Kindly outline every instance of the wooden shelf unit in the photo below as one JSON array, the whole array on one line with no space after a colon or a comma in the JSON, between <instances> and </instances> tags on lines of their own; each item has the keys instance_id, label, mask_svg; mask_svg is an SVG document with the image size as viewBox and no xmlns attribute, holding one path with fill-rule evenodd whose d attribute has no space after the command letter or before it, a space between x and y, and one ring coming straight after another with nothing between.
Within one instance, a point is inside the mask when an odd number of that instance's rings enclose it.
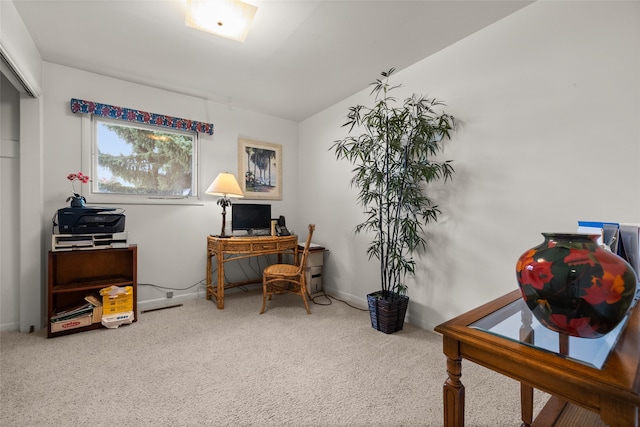
<instances>
[{"instance_id":1,"label":"wooden shelf unit","mask_svg":"<svg viewBox=\"0 0 640 427\"><path fill-rule=\"evenodd\" d=\"M56 311L85 302L84 297L90 294L99 293L100 289L113 285L122 287L127 286L133 286L133 310L137 321L137 245L131 245L126 248L64 251L48 251L48 276L47 337L52 337L95 329L103 327L101 323L94 323L87 326L59 332L51 332L51 324L50 320Z\"/></svg>"}]
</instances>

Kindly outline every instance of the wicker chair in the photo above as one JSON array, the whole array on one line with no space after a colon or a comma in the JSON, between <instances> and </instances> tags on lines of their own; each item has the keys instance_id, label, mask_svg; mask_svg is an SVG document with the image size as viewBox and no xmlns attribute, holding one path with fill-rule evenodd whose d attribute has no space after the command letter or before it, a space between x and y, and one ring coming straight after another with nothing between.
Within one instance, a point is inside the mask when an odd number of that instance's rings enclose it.
<instances>
[{"instance_id":1,"label":"wicker chair","mask_svg":"<svg viewBox=\"0 0 640 427\"><path fill-rule=\"evenodd\" d=\"M311 314L307 298L307 289L305 281L305 269L311 241L315 226L313 223L308 226L308 234L305 246L298 266L289 264L274 264L265 268L263 272L263 302L260 314L264 313L266 307L267 297L270 301L273 295L289 292L297 294L301 296L308 314Z\"/></svg>"}]
</instances>

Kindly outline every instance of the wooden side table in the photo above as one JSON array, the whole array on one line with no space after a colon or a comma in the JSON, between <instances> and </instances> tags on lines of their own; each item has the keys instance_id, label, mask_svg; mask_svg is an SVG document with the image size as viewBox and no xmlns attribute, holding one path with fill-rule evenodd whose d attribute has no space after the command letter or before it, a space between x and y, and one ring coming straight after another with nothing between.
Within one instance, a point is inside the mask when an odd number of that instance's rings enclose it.
<instances>
[{"instance_id":1,"label":"wooden side table","mask_svg":"<svg viewBox=\"0 0 640 427\"><path fill-rule=\"evenodd\" d=\"M565 410L585 409L596 413L605 424L612 427L639 427L640 385L640 304L636 304L618 328L606 336L598 339L564 338L540 325L532 316L517 290L435 327L435 331L443 335L443 346L447 361L448 377L444 386L444 425L448 427L464 427L464 387L462 380L462 358L472 361L521 382L522 426L553 426ZM533 422L533 387L553 396L537 419L544 417L544 421Z\"/></svg>"},{"instance_id":2,"label":"wooden side table","mask_svg":"<svg viewBox=\"0 0 640 427\"><path fill-rule=\"evenodd\" d=\"M218 309L224 309L224 290L233 287L254 283L262 282L262 277L240 282L225 283L224 267L225 263L251 257L273 254L278 254L278 263L282 263L282 255L287 254L293 255L294 263L298 264L298 239L296 235L289 236L239 237L220 238L215 236L207 236L207 260L206 283L206 299L210 300L212 296L216 299ZM212 280L212 257L216 257L217 267L217 281L214 287Z\"/></svg>"}]
</instances>

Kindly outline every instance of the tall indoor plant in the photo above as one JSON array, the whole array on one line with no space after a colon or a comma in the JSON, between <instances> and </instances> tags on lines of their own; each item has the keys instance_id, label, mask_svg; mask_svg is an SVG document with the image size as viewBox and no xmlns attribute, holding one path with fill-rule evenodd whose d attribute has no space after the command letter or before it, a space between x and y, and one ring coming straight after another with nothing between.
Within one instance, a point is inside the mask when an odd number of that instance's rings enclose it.
<instances>
[{"instance_id":1,"label":"tall indoor plant","mask_svg":"<svg viewBox=\"0 0 640 427\"><path fill-rule=\"evenodd\" d=\"M435 111L442 106L442 102L413 94L400 105L390 93L399 86L392 86L389 80L395 69L380 73L383 78L372 83L373 107L358 105L350 107L346 123L342 126L349 128L348 136L335 142L331 147L338 159L346 159L355 166L350 183L358 189L358 203L363 206L366 219L355 227L355 232L374 232L374 237L367 250L369 258L376 257L380 263L381 291L367 295L373 328L389 333L402 329L408 301L405 276L415 272L414 252L424 249L427 243L422 227L428 223L437 221L440 210L427 194L427 184L436 181L450 179L454 171L450 161L439 161L436 157L443 149L443 142L449 138L454 125L454 116Z\"/></svg>"}]
</instances>

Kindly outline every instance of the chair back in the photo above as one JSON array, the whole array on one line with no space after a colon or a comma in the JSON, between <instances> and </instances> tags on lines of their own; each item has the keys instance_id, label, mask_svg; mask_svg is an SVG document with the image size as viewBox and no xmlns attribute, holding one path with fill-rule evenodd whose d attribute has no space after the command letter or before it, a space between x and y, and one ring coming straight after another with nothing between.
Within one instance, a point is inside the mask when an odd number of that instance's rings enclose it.
<instances>
[{"instance_id":1,"label":"chair back","mask_svg":"<svg viewBox=\"0 0 640 427\"><path fill-rule=\"evenodd\" d=\"M305 269L309 251L310 246L313 233L315 229L315 224L309 224L308 229L308 234L305 246L301 257L300 262L299 270L300 274L303 274Z\"/></svg>"}]
</instances>

